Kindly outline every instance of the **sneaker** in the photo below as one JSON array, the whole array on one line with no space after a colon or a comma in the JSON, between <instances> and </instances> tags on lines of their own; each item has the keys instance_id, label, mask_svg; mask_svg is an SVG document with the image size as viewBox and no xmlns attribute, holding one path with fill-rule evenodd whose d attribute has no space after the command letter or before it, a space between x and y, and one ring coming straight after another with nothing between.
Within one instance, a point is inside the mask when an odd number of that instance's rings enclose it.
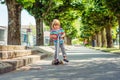
<instances>
[{"instance_id":1,"label":"sneaker","mask_svg":"<svg viewBox=\"0 0 120 80\"><path fill-rule=\"evenodd\" d=\"M54 64L57 65L59 64L59 60L56 60Z\"/></svg>"},{"instance_id":2,"label":"sneaker","mask_svg":"<svg viewBox=\"0 0 120 80\"><path fill-rule=\"evenodd\" d=\"M70 62L66 59L63 59L63 61L68 62Z\"/></svg>"}]
</instances>

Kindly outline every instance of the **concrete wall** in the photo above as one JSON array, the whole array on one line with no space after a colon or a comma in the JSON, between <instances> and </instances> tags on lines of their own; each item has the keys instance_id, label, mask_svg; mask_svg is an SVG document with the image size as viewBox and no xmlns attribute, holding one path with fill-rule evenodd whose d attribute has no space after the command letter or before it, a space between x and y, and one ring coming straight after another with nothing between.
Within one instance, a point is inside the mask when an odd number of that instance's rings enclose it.
<instances>
[{"instance_id":1,"label":"concrete wall","mask_svg":"<svg viewBox=\"0 0 120 80\"><path fill-rule=\"evenodd\" d=\"M0 45L7 45L7 27L1 26L0 27Z\"/></svg>"}]
</instances>

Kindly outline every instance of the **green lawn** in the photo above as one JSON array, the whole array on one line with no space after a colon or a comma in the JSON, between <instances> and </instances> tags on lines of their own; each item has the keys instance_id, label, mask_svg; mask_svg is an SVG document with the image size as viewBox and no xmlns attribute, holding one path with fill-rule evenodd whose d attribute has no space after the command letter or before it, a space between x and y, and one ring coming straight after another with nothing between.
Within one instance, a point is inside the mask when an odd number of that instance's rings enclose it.
<instances>
[{"instance_id":1,"label":"green lawn","mask_svg":"<svg viewBox=\"0 0 120 80\"><path fill-rule=\"evenodd\" d=\"M120 49L116 48L108 48L102 47L104 48L98 47L90 47L90 48L103 51L105 52L118 53L120 54Z\"/></svg>"}]
</instances>

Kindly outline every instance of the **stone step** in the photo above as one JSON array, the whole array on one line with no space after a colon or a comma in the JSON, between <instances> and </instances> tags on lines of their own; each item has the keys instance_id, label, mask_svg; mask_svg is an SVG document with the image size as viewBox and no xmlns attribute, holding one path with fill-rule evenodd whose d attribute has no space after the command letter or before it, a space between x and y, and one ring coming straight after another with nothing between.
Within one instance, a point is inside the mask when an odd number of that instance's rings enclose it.
<instances>
[{"instance_id":1,"label":"stone step","mask_svg":"<svg viewBox=\"0 0 120 80\"><path fill-rule=\"evenodd\" d=\"M4 45L0 45L0 51L6 51L19 50L24 50L28 48L26 46L16 45L6 45L6 46Z\"/></svg>"},{"instance_id":2,"label":"stone step","mask_svg":"<svg viewBox=\"0 0 120 80\"><path fill-rule=\"evenodd\" d=\"M0 74L6 73L17 69L18 68L23 67L21 66L25 66L32 63L36 63L35 62L40 60L44 57L45 58L44 56L48 54L43 54L41 55L31 55L17 58L9 59L5 60L1 60L0 65Z\"/></svg>"},{"instance_id":3,"label":"stone step","mask_svg":"<svg viewBox=\"0 0 120 80\"><path fill-rule=\"evenodd\" d=\"M27 56L35 53L35 51L33 50L13 50L11 51L0 51L0 59L10 59L24 56Z\"/></svg>"},{"instance_id":4,"label":"stone step","mask_svg":"<svg viewBox=\"0 0 120 80\"><path fill-rule=\"evenodd\" d=\"M35 63L36 62L47 57L53 55L51 54L44 54L42 53L41 55L41 53L37 55L32 55L20 57L11 59L1 60L0 63L0 74L6 73L17 69L18 68L25 66L29 64Z\"/></svg>"},{"instance_id":5,"label":"stone step","mask_svg":"<svg viewBox=\"0 0 120 80\"><path fill-rule=\"evenodd\" d=\"M8 63L3 62L5 63L1 62L0 62L0 74L12 71L13 69L12 65Z\"/></svg>"},{"instance_id":6,"label":"stone step","mask_svg":"<svg viewBox=\"0 0 120 80\"><path fill-rule=\"evenodd\" d=\"M44 49L36 48L38 49L34 48L36 49L31 49L31 50L27 48L24 46L15 46L17 45L13 46L7 45L9 46L0 46L0 74L8 72L15 70L20 67L33 63L39 60L52 55L50 50L50 53L49 50L49 48L45 47ZM46 49L48 50L48 51L43 50Z\"/></svg>"}]
</instances>

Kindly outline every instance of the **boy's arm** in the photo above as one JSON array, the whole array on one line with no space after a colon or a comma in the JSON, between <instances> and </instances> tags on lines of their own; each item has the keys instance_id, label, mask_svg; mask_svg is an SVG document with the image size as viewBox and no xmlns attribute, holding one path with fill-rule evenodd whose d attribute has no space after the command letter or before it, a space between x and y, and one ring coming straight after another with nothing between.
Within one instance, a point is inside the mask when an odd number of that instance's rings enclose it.
<instances>
[{"instance_id":1,"label":"boy's arm","mask_svg":"<svg viewBox=\"0 0 120 80\"><path fill-rule=\"evenodd\" d=\"M50 38L53 39L54 35L53 37L53 31L51 30L50 34Z\"/></svg>"},{"instance_id":2,"label":"boy's arm","mask_svg":"<svg viewBox=\"0 0 120 80\"><path fill-rule=\"evenodd\" d=\"M51 33L50 36L51 40L53 36L52 35Z\"/></svg>"},{"instance_id":3,"label":"boy's arm","mask_svg":"<svg viewBox=\"0 0 120 80\"><path fill-rule=\"evenodd\" d=\"M65 32L61 27L61 35L62 33L61 38L63 38L65 37Z\"/></svg>"}]
</instances>

